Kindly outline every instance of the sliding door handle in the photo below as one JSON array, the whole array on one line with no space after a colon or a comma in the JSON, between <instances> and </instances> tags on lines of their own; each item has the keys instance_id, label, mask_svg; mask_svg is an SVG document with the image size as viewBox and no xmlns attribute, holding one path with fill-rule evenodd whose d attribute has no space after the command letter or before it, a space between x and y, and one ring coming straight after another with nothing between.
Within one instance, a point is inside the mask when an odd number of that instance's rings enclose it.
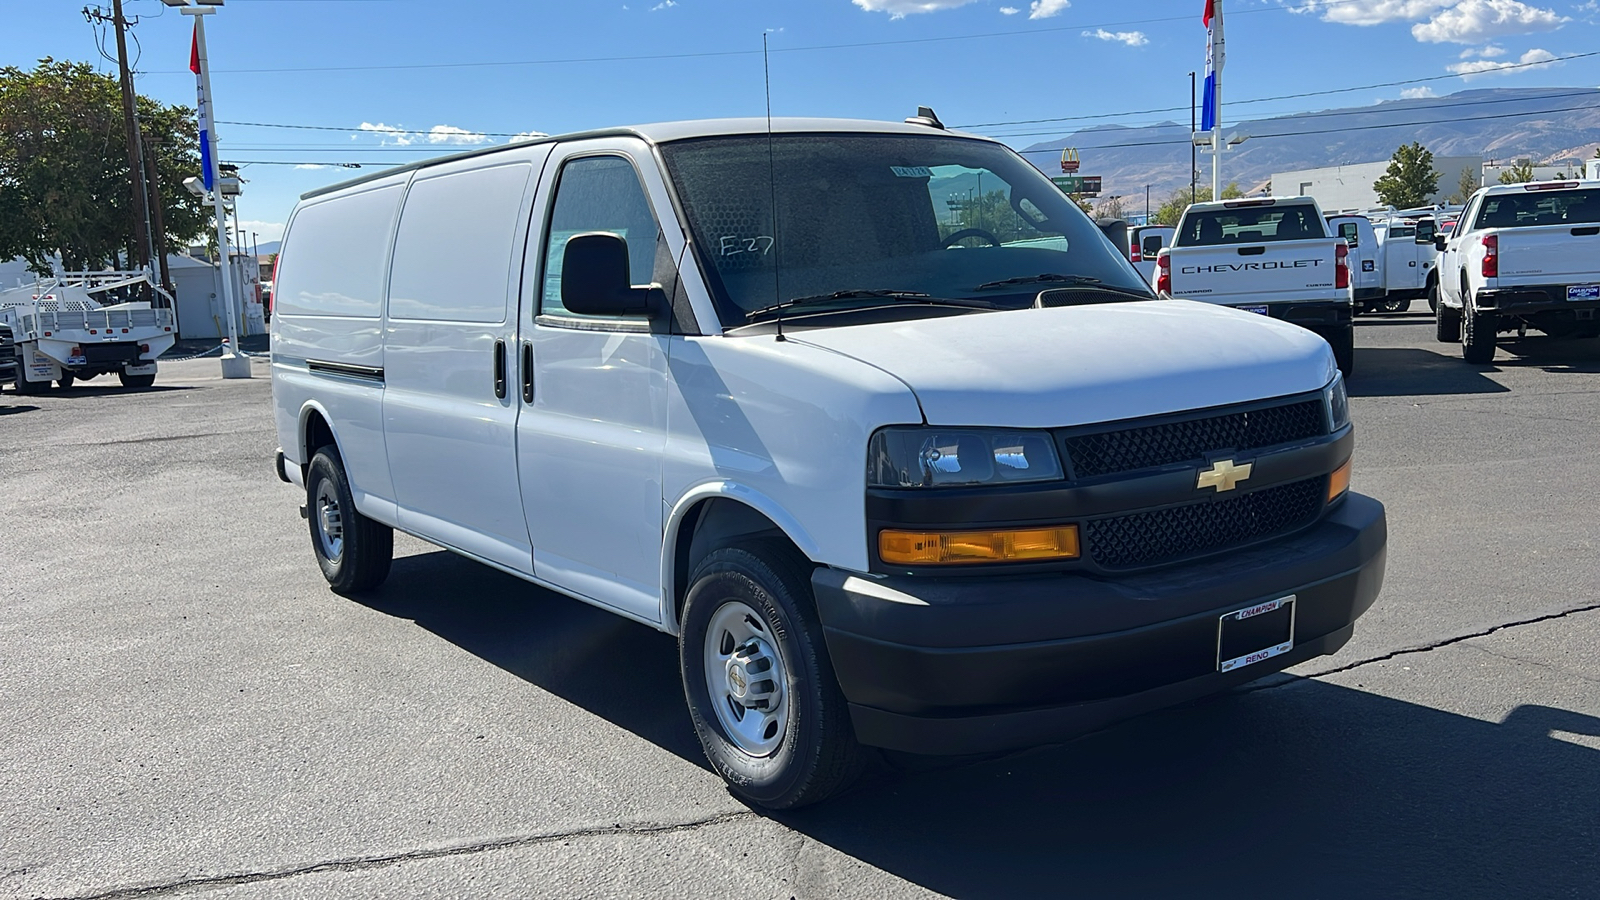
<instances>
[{"instance_id":1,"label":"sliding door handle","mask_svg":"<svg viewBox=\"0 0 1600 900\"><path fill-rule=\"evenodd\" d=\"M533 347L531 343L526 342L522 344L521 361L522 397L525 403L531 404L534 400Z\"/></svg>"},{"instance_id":2,"label":"sliding door handle","mask_svg":"<svg viewBox=\"0 0 1600 900\"><path fill-rule=\"evenodd\" d=\"M506 347L505 342L497 340L494 345L493 371L495 396L500 399L505 399L507 395Z\"/></svg>"}]
</instances>

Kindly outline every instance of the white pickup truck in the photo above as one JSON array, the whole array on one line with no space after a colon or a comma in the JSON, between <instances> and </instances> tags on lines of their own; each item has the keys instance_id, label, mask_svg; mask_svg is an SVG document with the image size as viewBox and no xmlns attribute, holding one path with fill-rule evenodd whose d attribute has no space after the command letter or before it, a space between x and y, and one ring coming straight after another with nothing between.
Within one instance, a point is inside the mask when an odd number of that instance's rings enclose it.
<instances>
[{"instance_id":1,"label":"white pickup truck","mask_svg":"<svg viewBox=\"0 0 1600 900\"><path fill-rule=\"evenodd\" d=\"M1331 345L1340 370L1348 377L1353 369L1353 304L1346 242L1328 233L1320 208L1310 196L1230 200L1190 205L1180 220L1171 247L1161 252L1157 260L1156 291L1164 298L1196 300L1233 307L1287 321L1317 333Z\"/></svg>"},{"instance_id":2,"label":"white pickup truck","mask_svg":"<svg viewBox=\"0 0 1600 900\"><path fill-rule=\"evenodd\" d=\"M1600 337L1600 181L1565 181L1491 186L1475 192L1450 236L1438 238L1440 285L1436 322L1437 336L1441 342L1461 342L1465 361L1482 364L1493 359L1499 332L1534 328L1556 337Z\"/></svg>"}]
</instances>

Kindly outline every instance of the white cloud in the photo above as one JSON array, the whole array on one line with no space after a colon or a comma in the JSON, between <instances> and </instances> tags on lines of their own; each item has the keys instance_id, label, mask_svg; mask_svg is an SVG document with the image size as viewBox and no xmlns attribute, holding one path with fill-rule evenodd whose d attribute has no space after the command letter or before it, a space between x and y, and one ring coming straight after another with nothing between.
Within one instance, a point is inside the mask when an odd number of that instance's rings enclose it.
<instances>
[{"instance_id":1,"label":"white cloud","mask_svg":"<svg viewBox=\"0 0 1600 900\"><path fill-rule=\"evenodd\" d=\"M1426 18L1451 4L1448 0L1351 0L1325 3L1318 0L1310 0L1302 6L1295 8L1296 12L1323 12L1321 17L1324 21L1357 26L1368 26L1397 21L1413 21Z\"/></svg>"},{"instance_id":2,"label":"white cloud","mask_svg":"<svg viewBox=\"0 0 1600 900\"><path fill-rule=\"evenodd\" d=\"M238 223L242 233L250 237L254 243L263 243L281 239L285 228L285 223L254 220L242 220Z\"/></svg>"},{"instance_id":3,"label":"white cloud","mask_svg":"<svg viewBox=\"0 0 1600 900\"><path fill-rule=\"evenodd\" d=\"M1476 57L1481 58L1494 58L1502 56L1507 52L1504 48L1493 44L1489 44L1481 48L1469 48L1464 50L1460 53L1458 58L1463 59L1467 59Z\"/></svg>"},{"instance_id":4,"label":"white cloud","mask_svg":"<svg viewBox=\"0 0 1600 900\"><path fill-rule=\"evenodd\" d=\"M1414 99L1431 98L1437 96L1431 87L1425 86L1409 88L1403 89L1401 93L1401 99Z\"/></svg>"},{"instance_id":5,"label":"white cloud","mask_svg":"<svg viewBox=\"0 0 1600 900\"><path fill-rule=\"evenodd\" d=\"M515 134L506 143L513 143L541 138L548 137L547 133L535 131L528 131Z\"/></svg>"},{"instance_id":6,"label":"white cloud","mask_svg":"<svg viewBox=\"0 0 1600 900\"><path fill-rule=\"evenodd\" d=\"M1082 37L1092 37L1104 41L1114 41L1121 42L1131 47L1136 47L1148 44L1148 40L1144 33L1139 31L1117 32L1110 32L1103 28L1082 32Z\"/></svg>"},{"instance_id":7,"label":"white cloud","mask_svg":"<svg viewBox=\"0 0 1600 900\"><path fill-rule=\"evenodd\" d=\"M1526 52L1515 62L1500 62L1488 60L1477 60L1455 63L1447 66L1447 70L1466 79L1493 74L1502 74L1508 71L1525 71L1548 68L1556 58L1555 54L1543 49L1534 48Z\"/></svg>"},{"instance_id":8,"label":"white cloud","mask_svg":"<svg viewBox=\"0 0 1600 900\"><path fill-rule=\"evenodd\" d=\"M1030 4L1029 20L1054 17L1072 5L1070 0L1034 0Z\"/></svg>"},{"instance_id":9,"label":"white cloud","mask_svg":"<svg viewBox=\"0 0 1600 900\"><path fill-rule=\"evenodd\" d=\"M678 4L673 0L662 0L663 1L653 6L648 9L652 12L677 6Z\"/></svg>"},{"instance_id":10,"label":"white cloud","mask_svg":"<svg viewBox=\"0 0 1600 900\"><path fill-rule=\"evenodd\" d=\"M387 145L391 143L401 146L412 144L415 139L396 126L389 126L382 123L371 123L363 121L359 127L360 131L384 135L383 145Z\"/></svg>"},{"instance_id":11,"label":"white cloud","mask_svg":"<svg viewBox=\"0 0 1600 900\"><path fill-rule=\"evenodd\" d=\"M956 8L967 5L975 0L851 0L855 5L868 12L888 12L892 19L899 19L911 14L936 12Z\"/></svg>"},{"instance_id":12,"label":"white cloud","mask_svg":"<svg viewBox=\"0 0 1600 900\"><path fill-rule=\"evenodd\" d=\"M432 126L427 135L428 143L441 144L473 145L486 143L490 140L487 135L453 126L440 124Z\"/></svg>"},{"instance_id":13,"label":"white cloud","mask_svg":"<svg viewBox=\"0 0 1600 900\"><path fill-rule=\"evenodd\" d=\"M296 164L293 169L300 170L318 170L332 168L332 166L321 164Z\"/></svg>"},{"instance_id":14,"label":"white cloud","mask_svg":"<svg viewBox=\"0 0 1600 900\"><path fill-rule=\"evenodd\" d=\"M1479 43L1490 38L1556 30L1570 20L1552 10L1527 5L1519 0L1463 0L1458 4L1439 12L1428 21L1412 26L1411 33L1416 40L1430 43L1449 42L1466 44Z\"/></svg>"},{"instance_id":15,"label":"white cloud","mask_svg":"<svg viewBox=\"0 0 1600 900\"><path fill-rule=\"evenodd\" d=\"M1015 15L1020 12L1019 8L1006 6L999 9L999 12L1004 15L1009 16Z\"/></svg>"}]
</instances>

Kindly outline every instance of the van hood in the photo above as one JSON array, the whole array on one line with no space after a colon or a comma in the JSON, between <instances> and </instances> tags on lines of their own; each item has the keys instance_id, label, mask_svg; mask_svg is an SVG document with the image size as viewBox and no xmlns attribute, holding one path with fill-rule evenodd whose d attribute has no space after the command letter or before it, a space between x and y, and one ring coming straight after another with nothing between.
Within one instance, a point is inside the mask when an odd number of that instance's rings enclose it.
<instances>
[{"instance_id":1,"label":"van hood","mask_svg":"<svg viewBox=\"0 0 1600 900\"><path fill-rule=\"evenodd\" d=\"M1190 301L1171 300L983 313L789 333L789 339L846 355L897 377L915 393L928 424L949 426L1062 427L1191 410L1317 390L1325 386L1337 372L1331 350L1321 337L1302 328L1251 313Z\"/></svg>"}]
</instances>

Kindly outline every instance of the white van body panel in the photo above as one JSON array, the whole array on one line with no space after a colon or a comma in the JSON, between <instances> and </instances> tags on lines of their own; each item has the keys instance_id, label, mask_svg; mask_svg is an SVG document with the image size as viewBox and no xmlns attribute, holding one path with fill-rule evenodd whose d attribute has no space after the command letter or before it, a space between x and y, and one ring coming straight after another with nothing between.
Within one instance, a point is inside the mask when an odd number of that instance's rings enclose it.
<instances>
[{"instance_id":1,"label":"white van body panel","mask_svg":"<svg viewBox=\"0 0 1600 900\"><path fill-rule=\"evenodd\" d=\"M405 175L362 184L353 189L302 203L291 217L284 246L313 246L319 252L286 254L280 267L272 328L273 387L280 444L289 462L301 466L310 462L303 438L310 411L316 408L333 428L358 510L380 521L394 525L394 486L389 472L381 415L383 362L382 308L391 241L398 218ZM377 377L310 371L316 363L335 363L377 373Z\"/></svg>"},{"instance_id":2,"label":"white van body panel","mask_svg":"<svg viewBox=\"0 0 1600 900\"><path fill-rule=\"evenodd\" d=\"M1327 342L1310 331L1273 319L1210 304L1187 301L1154 301L1006 312L811 331L789 339L837 351L898 376L912 388L930 425L1038 428L1097 423L1214 406L1320 389L1333 377L1334 361ZM1139 354L1129 354L1126 337L1138 334Z\"/></svg>"},{"instance_id":3,"label":"white van body panel","mask_svg":"<svg viewBox=\"0 0 1600 900\"><path fill-rule=\"evenodd\" d=\"M1335 236L1345 238L1348 248L1348 263L1351 288L1356 302L1379 299L1384 292L1384 274L1382 264L1382 248L1372 222L1365 216L1353 215L1327 217L1328 230Z\"/></svg>"},{"instance_id":4,"label":"white van body panel","mask_svg":"<svg viewBox=\"0 0 1600 900\"><path fill-rule=\"evenodd\" d=\"M505 360L507 385L515 382L509 357L515 356L520 271L533 179L550 149L539 145L525 151L443 165L420 172L409 187L394 246L390 274L385 335L386 365L383 413L389 463L395 482L401 528L439 540L517 571L532 573L530 542L517 484L516 423L520 400L509 388L497 397L494 384L496 347Z\"/></svg>"},{"instance_id":5,"label":"white van body panel","mask_svg":"<svg viewBox=\"0 0 1600 900\"><path fill-rule=\"evenodd\" d=\"M691 337L674 339L670 350L669 433L663 476L670 535L695 498L713 492L746 501L778 524L813 561L861 572L868 568L864 507L867 445L873 430L890 424L920 424L924 419L912 391L899 379L877 367L817 345L812 339L825 331L809 331L780 342L772 335L741 337Z\"/></svg>"}]
</instances>

